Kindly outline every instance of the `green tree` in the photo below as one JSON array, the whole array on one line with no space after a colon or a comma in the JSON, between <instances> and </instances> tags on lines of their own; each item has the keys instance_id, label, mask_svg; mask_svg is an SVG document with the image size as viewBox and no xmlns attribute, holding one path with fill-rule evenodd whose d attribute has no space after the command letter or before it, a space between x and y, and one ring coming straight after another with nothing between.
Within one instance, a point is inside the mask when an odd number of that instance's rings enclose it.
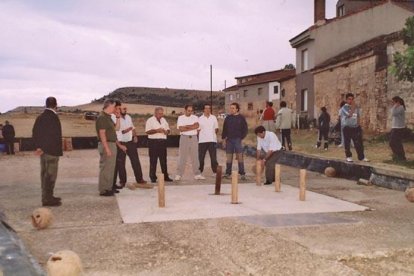
<instances>
[{"instance_id":1,"label":"green tree","mask_svg":"<svg viewBox=\"0 0 414 276\"><path fill-rule=\"evenodd\" d=\"M290 70L295 69L295 66L292 64L286 64L283 69L287 69Z\"/></svg>"},{"instance_id":2,"label":"green tree","mask_svg":"<svg viewBox=\"0 0 414 276\"><path fill-rule=\"evenodd\" d=\"M414 82L414 16L407 19L405 25L404 29L402 31L403 39L403 43L408 46L404 53L396 52L393 56L394 60L394 64L390 67L390 71L394 74L399 81L407 81Z\"/></svg>"}]
</instances>

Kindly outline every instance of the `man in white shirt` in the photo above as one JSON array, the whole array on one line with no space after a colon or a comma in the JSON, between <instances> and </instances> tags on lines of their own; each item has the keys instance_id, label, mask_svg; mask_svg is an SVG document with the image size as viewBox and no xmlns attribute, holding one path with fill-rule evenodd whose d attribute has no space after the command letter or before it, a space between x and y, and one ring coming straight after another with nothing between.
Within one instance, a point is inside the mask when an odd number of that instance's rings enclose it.
<instances>
[{"instance_id":1,"label":"man in white shirt","mask_svg":"<svg viewBox=\"0 0 414 276\"><path fill-rule=\"evenodd\" d=\"M199 125L197 116L193 115L193 107L190 105L185 105L185 114L178 117L177 123L177 127L180 131L179 154L177 169L177 174L175 178L176 182L177 181L181 180L186 165L187 157L190 156L194 175L194 179L199 180L205 179L201 174L199 169L198 146L198 141L197 137Z\"/></svg>"},{"instance_id":2,"label":"man in white shirt","mask_svg":"<svg viewBox=\"0 0 414 276\"><path fill-rule=\"evenodd\" d=\"M200 167L199 167L201 174L204 169L204 161L207 151L209 152L211 163L211 168L214 174L216 174L218 164L217 159L216 149L217 139L218 127L218 123L217 119L215 115L211 114L211 106L207 103L204 107L204 111L203 115L199 117L199 157Z\"/></svg>"},{"instance_id":3,"label":"man in white shirt","mask_svg":"<svg viewBox=\"0 0 414 276\"><path fill-rule=\"evenodd\" d=\"M265 165L265 171L266 181L263 185L268 185L272 183L275 179L275 165L278 158L280 154L282 146L274 132L268 131L262 126L258 126L255 130L255 134L257 135L257 151L256 156L257 160L263 160L262 166Z\"/></svg>"},{"instance_id":4,"label":"man in white shirt","mask_svg":"<svg viewBox=\"0 0 414 276\"><path fill-rule=\"evenodd\" d=\"M141 166L138 154L137 147L138 138L133 124L132 119L127 113L127 108L125 104L121 104L120 109L119 118L120 116L120 123L119 130L116 131L117 139L116 143L118 148L117 155L115 174L114 182L116 182L117 175L119 174L120 184L122 186L114 186L117 188L123 188L127 181L127 175L125 167L126 156L128 155L134 172L136 182L139 184L145 184L146 182L143 177ZM116 115L112 114L112 119L115 124L116 122Z\"/></svg>"},{"instance_id":5,"label":"man in white shirt","mask_svg":"<svg viewBox=\"0 0 414 276\"><path fill-rule=\"evenodd\" d=\"M154 112L154 116L150 117L146 122L145 131L148 135L148 143L150 163L150 168L149 175L152 183L155 183L157 179L156 172L157 162L159 158L160 164L162 172L164 175L164 180L168 182L173 181L169 177L167 167L167 136L170 132L169 124L168 123L163 116L164 116L164 111L162 107L156 107Z\"/></svg>"}]
</instances>

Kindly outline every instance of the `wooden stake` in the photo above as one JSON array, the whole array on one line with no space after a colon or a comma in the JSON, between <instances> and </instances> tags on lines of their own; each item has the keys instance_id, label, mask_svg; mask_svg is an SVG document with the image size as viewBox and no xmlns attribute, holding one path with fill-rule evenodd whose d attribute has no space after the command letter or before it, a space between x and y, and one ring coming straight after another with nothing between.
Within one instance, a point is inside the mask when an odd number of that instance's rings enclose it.
<instances>
[{"instance_id":1,"label":"wooden stake","mask_svg":"<svg viewBox=\"0 0 414 276\"><path fill-rule=\"evenodd\" d=\"M165 206L165 193L164 178L164 174L159 174L157 175L158 183L158 204L160 208L164 208Z\"/></svg>"},{"instance_id":2,"label":"wooden stake","mask_svg":"<svg viewBox=\"0 0 414 276\"><path fill-rule=\"evenodd\" d=\"M257 160L256 163L256 184L257 186L261 186L262 185L261 181L262 167L262 162L261 160Z\"/></svg>"},{"instance_id":3,"label":"wooden stake","mask_svg":"<svg viewBox=\"0 0 414 276\"><path fill-rule=\"evenodd\" d=\"M300 201L305 201L306 185L306 169L300 169L300 184L299 182L300 188L300 192L299 197Z\"/></svg>"},{"instance_id":4,"label":"wooden stake","mask_svg":"<svg viewBox=\"0 0 414 276\"><path fill-rule=\"evenodd\" d=\"M221 186L222 176L222 166L218 165L220 166L217 166L216 174L215 191L215 195L220 195Z\"/></svg>"},{"instance_id":5,"label":"wooden stake","mask_svg":"<svg viewBox=\"0 0 414 276\"><path fill-rule=\"evenodd\" d=\"M238 172L236 171L232 171L231 189L231 203L234 204L238 204Z\"/></svg>"},{"instance_id":6,"label":"wooden stake","mask_svg":"<svg viewBox=\"0 0 414 276\"><path fill-rule=\"evenodd\" d=\"M281 190L281 166L280 164L276 164L275 167L275 192L280 192Z\"/></svg>"}]
</instances>

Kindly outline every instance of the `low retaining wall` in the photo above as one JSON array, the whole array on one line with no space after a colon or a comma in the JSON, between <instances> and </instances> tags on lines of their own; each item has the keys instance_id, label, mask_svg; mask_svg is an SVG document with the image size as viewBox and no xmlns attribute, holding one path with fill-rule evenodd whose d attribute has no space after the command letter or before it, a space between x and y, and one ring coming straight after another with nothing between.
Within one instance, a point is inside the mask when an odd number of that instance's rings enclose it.
<instances>
[{"instance_id":1,"label":"low retaining wall","mask_svg":"<svg viewBox=\"0 0 414 276\"><path fill-rule=\"evenodd\" d=\"M326 167L333 167L336 171L336 176L342 178L350 180L368 179L371 184L378 186L395 190L404 191L408 187L414 187L414 175L401 173L397 173L393 171L385 170L362 164L354 163L350 163L343 161L330 159L326 159L294 152L284 151L279 157L277 161L280 165L281 164L317 172L324 173ZM244 155L255 157L256 155L256 148L254 147L244 146Z\"/></svg>"}]
</instances>

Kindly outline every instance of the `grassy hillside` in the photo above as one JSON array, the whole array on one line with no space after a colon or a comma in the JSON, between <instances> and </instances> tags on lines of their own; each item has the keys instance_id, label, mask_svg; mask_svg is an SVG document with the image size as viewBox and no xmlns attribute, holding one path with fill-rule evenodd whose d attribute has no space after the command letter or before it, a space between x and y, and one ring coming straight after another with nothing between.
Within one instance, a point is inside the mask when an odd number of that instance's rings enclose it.
<instances>
[{"instance_id":1,"label":"grassy hillside","mask_svg":"<svg viewBox=\"0 0 414 276\"><path fill-rule=\"evenodd\" d=\"M101 98L94 101L95 102L102 102L108 97L120 99L122 102L134 104L157 105L175 107L182 107L187 104L193 104L196 110L202 110L202 106L206 103L210 103L210 91L198 90L173 89L165 88L130 87L125 87L117 89L111 93ZM224 109L224 103L225 99L224 92L213 91L213 108L220 111Z\"/></svg>"}]
</instances>

